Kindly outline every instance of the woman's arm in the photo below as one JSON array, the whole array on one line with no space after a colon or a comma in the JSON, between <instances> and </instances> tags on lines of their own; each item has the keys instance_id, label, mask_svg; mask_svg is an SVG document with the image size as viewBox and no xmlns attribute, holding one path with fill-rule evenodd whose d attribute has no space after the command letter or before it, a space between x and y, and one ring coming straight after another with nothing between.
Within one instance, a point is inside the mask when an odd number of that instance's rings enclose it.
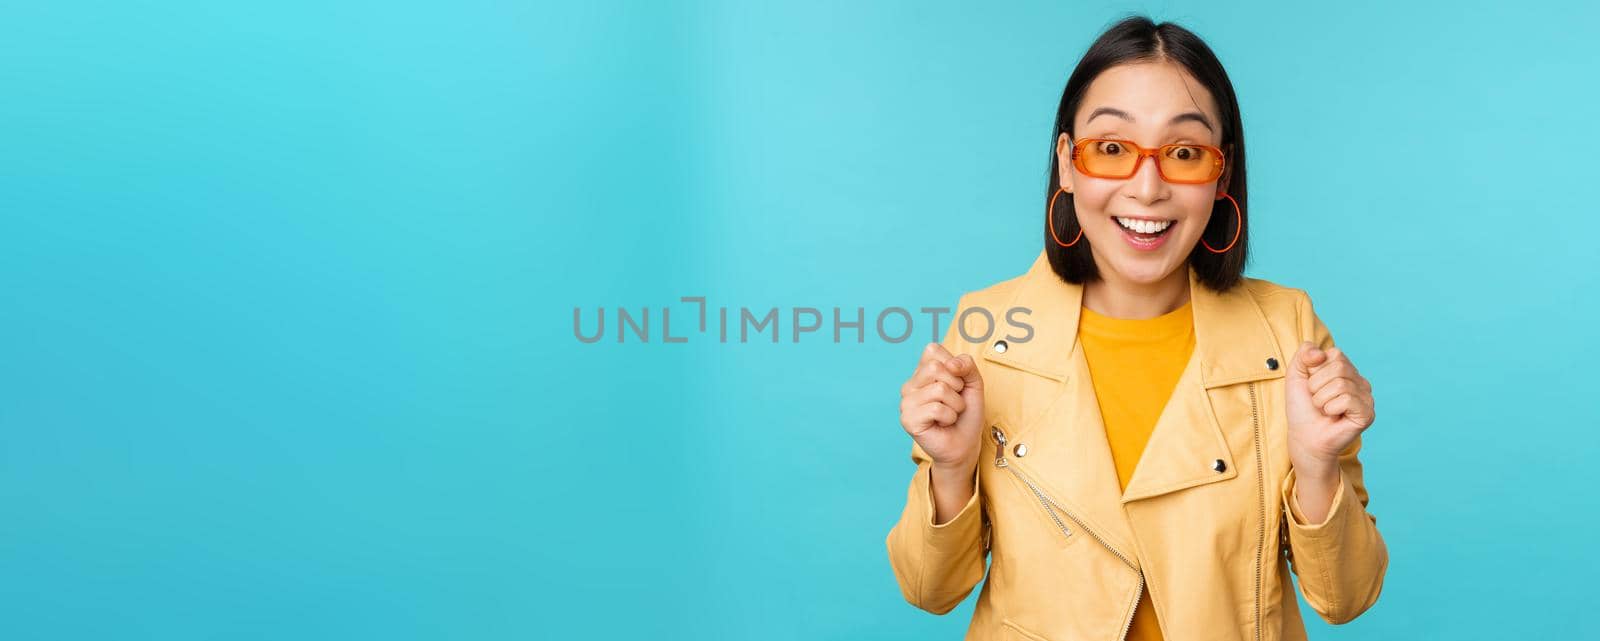
<instances>
[{"instance_id":1,"label":"woman's arm","mask_svg":"<svg viewBox=\"0 0 1600 641\"><path fill-rule=\"evenodd\" d=\"M1290 517L1286 520L1293 561L1292 570L1299 578L1301 592L1307 603L1326 621L1337 625L1352 620L1375 604L1381 591L1388 563L1386 545L1376 526L1376 517L1367 511L1368 495L1362 477L1362 465L1356 455L1361 446L1359 437L1340 458L1331 502L1322 520L1306 519L1303 511L1297 509L1294 501L1298 470L1291 469L1281 488L1282 499Z\"/></svg>"},{"instance_id":2,"label":"woman's arm","mask_svg":"<svg viewBox=\"0 0 1600 641\"><path fill-rule=\"evenodd\" d=\"M953 510L948 521L936 521L935 495L945 489L941 483L939 491L934 489L936 469L931 459L919 445L913 442L911 458L918 468L912 478L902 515L889 533L886 542L892 568L906 600L916 607L937 614L945 614L957 606L984 576L986 552L984 546L988 525L983 517L980 496L981 486L976 464L963 480L972 487L972 493ZM953 499L939 499L953 503Z\"/></svg>"},{"instance_id":3,"label":"woman's arm","mask_svg":"<svg viewBox=\"0 0 1600 641\"><path fill-rule=\"evenodd\" d=\"M901 424L913 440L911 459L916 466L900 518L888 534L886 542L891 565L906 600L918 608L941 615L955 608L984 576L988 524L983 511L978 463L983 414L983 383L970 350L952 322L941 344L929 344L924 350L916 371L902 388ZM958 314L969 302L965 295L958 307Z\"/></svg>"},{"instance_id":4,"label":"woman's arm","mask_svg":"<svg viewBox=\"0 0 1600 641\"><path fill-rule=\"evenodd\" d=\"M1388 563L1387 548L1376 526L1376 517L1366 510L1369 498L1358 453L1362 446L1361 429L1333 458L1305 454L1317 448L1301 445L1298 456L1291 456L1291 468L1280 489L1293 561L1292 570L1299 578L1300 591L1308 604L1325 620L1333 624L1347 623L1371 607L1380 595ZM1300 316L1301 337L1327 354L1329 350L1342 359L1326 326L1316 314L1309 298L1301 291ZM1360 379L1348 387L1358 400L1349 405L1357 414L1370 411L1370 387L1363 393ZM1326 425L1314 425L1322 436L1341 428L1337 419ZM1308 436L1305 431L1290 438ZM1302 425L1298 428L1304 430L1314 426Z\"/></svg>"}]
</instances>

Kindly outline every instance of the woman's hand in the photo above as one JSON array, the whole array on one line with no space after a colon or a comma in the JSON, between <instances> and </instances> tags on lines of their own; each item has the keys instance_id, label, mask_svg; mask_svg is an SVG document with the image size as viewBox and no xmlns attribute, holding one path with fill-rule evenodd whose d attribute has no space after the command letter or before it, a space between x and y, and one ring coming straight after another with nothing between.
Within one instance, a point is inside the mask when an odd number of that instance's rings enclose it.
<instances>
[{"instance_id":1,"label":"woman's hand","mask_svg":"<svg viewBox=\"0 0 1600 641\"><path fill-rule=\"evenodd\" d=\"M902 426L932 459L936 476L954 471L954 478L967 477L969 481L980 451L980 429L983 418L983 385L976 364L969 355L954 357L939 343L930 343L924 349L917 369L901 389L900 417Z\"/></svg>"},{"instance_id":2,"label":"woman's hand","mask_svg":"<svg viewBox=\"0 0 1600 641\"><path fill-rule=\"evenodd\" d=\"M1297 496L1306 498L1299 506L1313 523L1321 522L1339 478L1339 455L1375 420L1375 405L1371 385L1338 347L1323 351L1308 341L1301 344L1288 370L1286 382L1289 456L1293 467L1297 470L1297 486L1304 486L1307 491L1296 488Z\"/></svg>"}]
</instances>

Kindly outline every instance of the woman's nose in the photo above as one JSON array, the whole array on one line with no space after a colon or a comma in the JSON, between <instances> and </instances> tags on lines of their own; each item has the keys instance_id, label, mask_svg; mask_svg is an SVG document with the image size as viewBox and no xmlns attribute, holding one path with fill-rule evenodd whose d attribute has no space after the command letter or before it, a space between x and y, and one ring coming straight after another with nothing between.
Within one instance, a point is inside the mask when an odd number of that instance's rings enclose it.
<instances>
[{"instance_id":1,"label":"woman's nose","mask_svg":"<svg viewBox=\"0 0 1600 641\"><path fill-rule=\"evenodd\" d=\"M1136 198L1142 203L1148 204L1160 199L1165 188L1165 184L1160 175L1156 159L1152 157L1146 157L1141 159L1134 176L1129 179L1128 189L1131 196Z\"/></svg>"}]
</instances>

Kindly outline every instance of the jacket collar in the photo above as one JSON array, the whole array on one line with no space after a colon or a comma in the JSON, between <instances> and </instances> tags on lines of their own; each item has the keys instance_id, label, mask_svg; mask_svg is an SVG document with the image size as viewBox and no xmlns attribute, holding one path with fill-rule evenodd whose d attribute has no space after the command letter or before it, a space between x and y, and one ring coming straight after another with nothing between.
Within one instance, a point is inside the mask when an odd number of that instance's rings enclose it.
<instances>
[{"instance_id":1,"label":"jacket collar","mask_svg":"<svg viewBox=\"0 0 1600 641\"><path fill-rule=\"evenodd\" d=\"M1199 280L1193 268L1186 266L1196 335L1195 354L1198 358L1200 383L1206 388L1281 376L1287 365L1262 312L1242 284L1225 293L1216 292ZM996 351L993 341L982 348L985 358L1057 380L1066 380L1070 369L1070 356L1075 351L1084 286L1063 281L1053 271L1042 251L1022 278L1009 307L1025 307L1036 334L1026 343L1007 345L1004 352ZM1270 356L1280 364L1276 372L1267 368L1266 361Z\"/></svg>"}]
</instances>

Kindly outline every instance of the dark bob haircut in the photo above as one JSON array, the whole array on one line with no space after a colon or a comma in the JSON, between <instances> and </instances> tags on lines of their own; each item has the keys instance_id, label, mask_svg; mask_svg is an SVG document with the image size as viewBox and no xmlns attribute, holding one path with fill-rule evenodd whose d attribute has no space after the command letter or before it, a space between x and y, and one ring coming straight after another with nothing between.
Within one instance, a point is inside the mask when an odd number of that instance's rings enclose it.
<instances>
[{"instance_id":1,"label":"dark bob haircut","mask_svg":"<svg viewBox=\"0 0 1600 641\"><path fill-rule=\"evenodd\" d=\"M1070 76L1061 97L1050 142L1050 169L1041 220L1045 220L1044 247L1053 271L1066 282L1078 284L1097 281L1101 278L1086 237L1072 247L1061 247L1053 240L1046 211L1059 186L1060 170L1056 144L1064 132L1072 138L1071 129L1080 104L1091 82L1108 68L1125 63L1167 61L1181 66L1211 93L1221 114L1221 147L1226 155L1227 191L1239 204L1241 224L1237 242L1225 253L1215 254L1198 242L1188 258L1200 281L1217 291L1226 291L1240 282L1247 258L1248 238L1248 207L1244 137L1237 98L1228 76L1215 54L1197 35L1171 22L1156 24L1146 17L1134 16L1114 24L1091 45ZM1223 198L1214 204L1212 217L1201 237L1214 246L1225 247L1233 239L1235 219L1232 204ZM1062 238L1073 238L1079 233L1072 193L1062 193L1056 204L1057 235Z\"/></svg>"}]
</instances>

